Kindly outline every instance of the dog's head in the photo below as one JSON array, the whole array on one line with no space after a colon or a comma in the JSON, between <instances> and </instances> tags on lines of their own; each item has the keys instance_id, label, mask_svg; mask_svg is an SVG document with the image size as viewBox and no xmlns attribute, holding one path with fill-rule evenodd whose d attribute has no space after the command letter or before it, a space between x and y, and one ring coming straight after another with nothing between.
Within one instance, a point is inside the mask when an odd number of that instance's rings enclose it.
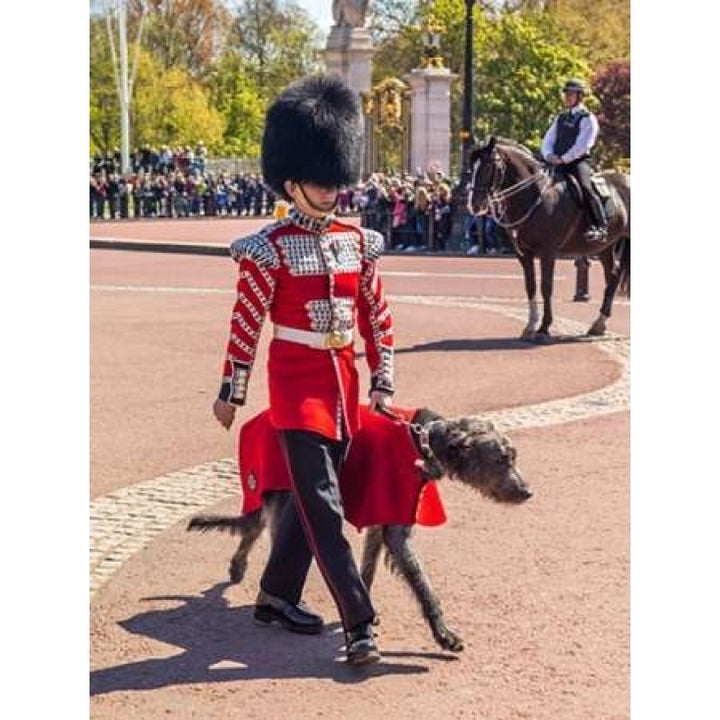
<instances>
[{"instance_id":1,"label":"dog's head","mask_svg":"<svg viewBox=\"0 0 720 720\"><path fill-rule=\"evenodd\" d=\"M518 503L528 500L532 495L532 491L526 483L516 465L517 453L510 440L496 429L492 422L473 418L464 418L447 420L433 414L434 418L424 423L429 435L429 443L434 459L446 475L473 487L488 497L499 502Z\"/></svg>"}]
</instances>

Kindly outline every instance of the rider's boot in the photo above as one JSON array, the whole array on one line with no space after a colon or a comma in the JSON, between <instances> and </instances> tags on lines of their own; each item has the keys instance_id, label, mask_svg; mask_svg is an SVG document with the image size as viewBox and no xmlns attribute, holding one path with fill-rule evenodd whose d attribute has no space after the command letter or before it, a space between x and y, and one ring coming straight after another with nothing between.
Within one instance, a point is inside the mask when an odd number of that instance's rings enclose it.
<instances>
[{"instance_id":1,"label":"rider's boot","mask_svg":"<svg viewBox=\"0 0 720 720\"><path fill-rule=\"evenodd\" d=\"M608 230L608 224L606 214L601 200L593 194L589 199L590 208L594 223L584 234L585 239L590 243L601 242L607 238Z\"/></svg>"}]
</instances>

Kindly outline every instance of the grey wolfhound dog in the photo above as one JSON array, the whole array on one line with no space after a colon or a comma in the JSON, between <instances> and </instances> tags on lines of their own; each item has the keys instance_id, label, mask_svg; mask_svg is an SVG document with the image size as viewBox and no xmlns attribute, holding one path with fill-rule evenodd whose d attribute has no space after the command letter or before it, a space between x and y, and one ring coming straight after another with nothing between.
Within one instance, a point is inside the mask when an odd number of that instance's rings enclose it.
<instances>
[{"instance_id":1,"label":"grey wolfhound dog","mask_svg":"<svg viewBox=\"0 0 720 720\"><path fill-rule=\"evenodd\" d=\"M522 503L533 495L516 466L517 454L509 439L498 431L491 422L471 417L448 420L426 408L415 412L410 425L411 435L422 463L422 472L425 479L439 479L443 477L458 481L478 491L487 498L502 503ZM444 650L459 651L463 649L462 638L447 626L439 600L432 587L411 541L413 525L383 525L367 528L360 573L368 589L372 586L381 552L386 551L385 559L393 573L400 576L416 598L436 641ZM219 530L241 535L240 544L231 561L229 572L232 581L238 584L245 576L249 552L267 526L273 538L274 522L292 496L288 491L265 492L262 508L255 512L239 516L197 516L192 518L187 529L197 531Z\"/></svg>"}]
</instances>

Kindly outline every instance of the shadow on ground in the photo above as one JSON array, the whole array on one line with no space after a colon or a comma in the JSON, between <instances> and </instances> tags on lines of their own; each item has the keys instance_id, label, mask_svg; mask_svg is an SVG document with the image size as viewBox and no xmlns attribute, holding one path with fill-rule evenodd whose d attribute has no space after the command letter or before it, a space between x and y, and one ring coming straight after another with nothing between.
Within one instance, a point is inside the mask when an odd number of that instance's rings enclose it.
<instances>
[{"instance_id":1,"label":"shadow on ground","mask_svg":"<svg viewBox=\"0 0 720 720\"><path fill-rule=\"evenodd\" d=\"M555 344L568 344L606 342L621 339L616 336L591 337L586 335L551 335L547 342L539 342L523 340L516 338L490 338L446 339L402 347L396 347L394 352L398 354L424 352L450 352L454 351L471 352L505 351L510 350L520 350L531 351L544 346Z\"/></svg>"},{"instance_id":2,"label":"shadow on ground","mask_svg":"<svg viewBox=\"0 0 720 720\"><path fill-rule=\"evenodd\" d=\"M127 631L182 648L183 652L167 658L154 658L90 671L90 695L127 690L150 690L174 685L225 682L254 679L304 678L329 678L340 683L355 683L383 675L403 675L429 672L428 666L395 661L402 658L414 658L428 660L451 660L452 656L437 653L387 652L382 662L366 668L351 668L342 661L343 635L337 623L327 626L322 636L297 636L275 626L264 628L255 625L252 618L252 606L230 607L223 595L231 583L218 583L198 596L163 596L143 599L147 601L181 601L181 606L141 613L119 623Z\"/></svg>"}]
</instances>

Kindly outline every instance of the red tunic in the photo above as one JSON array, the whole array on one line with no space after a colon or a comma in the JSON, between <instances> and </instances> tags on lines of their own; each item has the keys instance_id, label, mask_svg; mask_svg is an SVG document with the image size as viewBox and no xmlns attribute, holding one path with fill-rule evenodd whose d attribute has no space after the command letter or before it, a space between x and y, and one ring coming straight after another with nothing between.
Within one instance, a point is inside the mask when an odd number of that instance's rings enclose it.
<instances>
[{"instance_id":1,"label":"red tunic","mask_svg":"<svg viewBox=\"0 0 720 720\"><path fill-rule=\"evenodd\" d=\"M365 404L360 408L361 428L353 437L339 480L339 484L346 519L359 529L370 526L390 524L435 526L445 522L446 516L436 483L432 481L424 481L416 462L421 459L406 426L370 411ZM239 436L238 451L241 483L243 494L242 514L254 512L261 507L263 494L271 490L291 490L289 472L281 447L277 431L273 427L267 410L247 421L242 427ZM410 420L416 411L393 408L394 413Z\"/></svg>"},{"instance_id":2,"label":"red tunic","mask_svg":"<svg viewBox=\"0 0 720 720\"><path fill-rule=\"evenodd\" d=\"M383 237L377 232L342 223L334 218L320 222L293 210L287 219L270 225L258 234L234 242L231 249L233 256L239 263L237 298L233 311L220 397L237 405L243 405L262 325L268 312L273 323L292 328L325 333L332 330L349 331L356 326L365 343L366 355L372 378L372 388L393 393L393 349L392 316L385 300L376 262L383 250ZM341 349L318 349L280 339L273 339L269 349L268 372L271 423L277 429L307 429L337 440L358 430L358 378L353 344Z\"/></svg>"}]
</instances>

